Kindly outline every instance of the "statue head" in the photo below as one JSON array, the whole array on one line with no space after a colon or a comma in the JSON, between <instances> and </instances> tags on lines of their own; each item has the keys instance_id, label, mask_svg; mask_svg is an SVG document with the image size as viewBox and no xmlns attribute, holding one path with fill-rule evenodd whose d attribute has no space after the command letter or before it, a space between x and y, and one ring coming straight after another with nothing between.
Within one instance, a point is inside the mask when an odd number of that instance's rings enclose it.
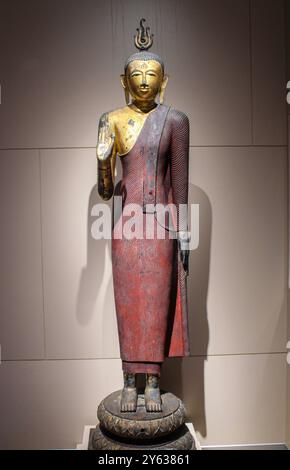
<instances>
[{"instance_id":1,"label":"statue head","mask_svg":"<svg viewBox=\"0 0 290 470\"><path fill-rule=\"evenodd\" d=\"M163 103L165 89L169 78L164 73L164 64L161 58L156 54L147 51L153 43L153 36L149 32L149 28L143 26L144 18L140 22L140 31L138 27L137 30L138 33L135 37L135 44L139 49L140 51L131 55L126 61L124 69L124 74L121 75L121 82L125 92L126 103L129 104L131 95L133 100L142 101L154 101L159 93L159 102Z\"/></svg>"}]
</instances>

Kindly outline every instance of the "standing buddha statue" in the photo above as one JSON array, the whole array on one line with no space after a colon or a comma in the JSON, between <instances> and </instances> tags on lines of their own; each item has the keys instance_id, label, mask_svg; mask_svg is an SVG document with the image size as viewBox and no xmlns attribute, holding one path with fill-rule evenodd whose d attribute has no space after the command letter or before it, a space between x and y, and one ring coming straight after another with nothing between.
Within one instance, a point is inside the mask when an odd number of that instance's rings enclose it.
<instances>
[{"instance_id":1,"label":"standing buddha statue","mask_svg":"<svg viewBox=\"0 0 290 470\"><path fill-rule=\"evenodd\" d=\"M122 211L112 225L112 261L114 292L124 384L121 396L120 412L135 412L137 404L136 374L146 374L145 402L146 412L158 412L163 409L159 386L162 363L166 357L189 355L187 298L186 283L188 271L188 248L187 211L182 211L180 207L187 207L188 195L189 120L185 114L164 104L164 95L168 79L164 72L164 63L158 55L149 51L154 39L142 19L134 42L139 51L126 60L121 80L125 94L126 106L103 114L100 119L97 144L98 180L98 191L103 200L109 200L113 195L122 197ZM129 204L138 204L141 208L134 220L136 226L144 236L133 238L119 237L120 227L129 218L125 211ZM165 235L162 239L156 235L159 223L156 208L161 206L166 207L173 205L176 209L174 221L174 238L169 227L165 226ZM115 168L118 157L122 166L122 179L119 185L115 185ZM153 236L146 236L146 217L153 214Z\"/></svg>"}]
</instances>

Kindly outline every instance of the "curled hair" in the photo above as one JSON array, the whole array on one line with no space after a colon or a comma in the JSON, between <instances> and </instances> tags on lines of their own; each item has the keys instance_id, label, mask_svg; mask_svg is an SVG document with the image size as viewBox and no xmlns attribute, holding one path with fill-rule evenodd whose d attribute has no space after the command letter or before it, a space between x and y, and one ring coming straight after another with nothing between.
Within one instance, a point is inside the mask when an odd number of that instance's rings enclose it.
<instances>
[{"instance_id":1,"label":"curled hair","mask_svg":"<svg viewBox=\"0 0 290 470\"><path fill-rule=\"evenodd\" d=\"M128 66L132 61L137 60L147 61L152 60L156 61L160 64L162 68L162 72L164 73L164 64L161 58L157 54L150 52L144 50L133 54L128 57L125 63L125 67L124 68L126 73L126 70Z\"/></svg>"}]
</instances>

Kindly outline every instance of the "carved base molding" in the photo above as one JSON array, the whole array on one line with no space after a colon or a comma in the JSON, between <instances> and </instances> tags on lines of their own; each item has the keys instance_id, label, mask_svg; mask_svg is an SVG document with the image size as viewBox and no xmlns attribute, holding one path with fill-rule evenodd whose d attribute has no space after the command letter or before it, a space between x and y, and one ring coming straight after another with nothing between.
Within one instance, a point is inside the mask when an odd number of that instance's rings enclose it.
<instances>
[{"instance_id":1,"label":"carved base molding","mask_svg":"<svg viewBox=\"0 0 290 470\"><path fill-rule=\"evenodd\" d=\"M142 450L160 450L164 449L181 450L186 450L195 449L195 444L191 433L185 424L186 409L180 399L170 393L166 392L161 392L162 408L162 412L156 413L147 412L145 407L144 394L138 394L137 412L121 412L120 408L121 390L112 393L102 401L98 408L98 418L100 423L96 428L91 430L89 442L89 450L130 450L135 449Z\"/></svg>"}]
</instances>

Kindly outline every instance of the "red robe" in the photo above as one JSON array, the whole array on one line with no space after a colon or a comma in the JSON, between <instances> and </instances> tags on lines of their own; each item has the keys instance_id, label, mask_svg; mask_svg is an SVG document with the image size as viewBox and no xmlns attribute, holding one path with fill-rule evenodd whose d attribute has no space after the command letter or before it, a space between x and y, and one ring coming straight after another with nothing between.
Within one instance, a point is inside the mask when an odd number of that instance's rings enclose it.
<instances>
[{"instance_id":1,"label":"red robe","mask_svg":"<svg viewBox=\"0 0 290 470\"><path fill-rule=\"evenodd\" d=\"M124 372L160 373L160 366L167 356L189 356L186 275L180 257L177 240L169 237L169 231L165 229L165 239L158 239L156 232L158 221L153 213L154 231L153 239L146 238L146 204L163 204L174 203L178 209L178 204L188 204L188 170L189 126L188 119L185 114L163 105L159 105L148 116L132 149L121 158L123 174L119 186L115 188L115 195L122 196L122 212L113 223L112 234L112 259L114 291L121 356ZM123 216L124 210L129 203L140 204L144 211L135 218L136 227L143 231L144 239L135 239L117 238L124 224L134 214ZM180 220L177 216L174 228L179 229Z\"/></svg>"}]
</instances>

